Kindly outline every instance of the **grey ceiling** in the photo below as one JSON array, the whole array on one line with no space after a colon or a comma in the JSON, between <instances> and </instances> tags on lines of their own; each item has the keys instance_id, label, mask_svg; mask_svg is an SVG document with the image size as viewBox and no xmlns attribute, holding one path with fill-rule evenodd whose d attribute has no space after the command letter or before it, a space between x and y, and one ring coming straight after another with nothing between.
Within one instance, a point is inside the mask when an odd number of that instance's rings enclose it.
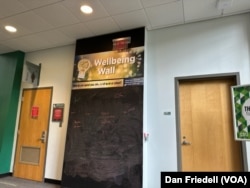
<instances>
[{"instance_id":1,"label":"grey ceiling","mask_svg":"<svg viewBox=\"0 0 250 188\"><path fill-rule=\"evenodd\" d=\"M250 0L233 0L232 5L223 10L217 8L217 0L0 0L0 54L20 50L24 52L28 52L61 46L72 44L78 39L84 38L136 28L145 26L147 30L151 30L205 20L249 12L250 10ZM92 6L94 10L93 15L85 15L80 12L80 5L87 4ZM4 25L13 25L17 27L18 33L7 33L4 29ZM221 0L223 5L224 1L226 3L232 0Z\"/></svg>"}]
</instances>

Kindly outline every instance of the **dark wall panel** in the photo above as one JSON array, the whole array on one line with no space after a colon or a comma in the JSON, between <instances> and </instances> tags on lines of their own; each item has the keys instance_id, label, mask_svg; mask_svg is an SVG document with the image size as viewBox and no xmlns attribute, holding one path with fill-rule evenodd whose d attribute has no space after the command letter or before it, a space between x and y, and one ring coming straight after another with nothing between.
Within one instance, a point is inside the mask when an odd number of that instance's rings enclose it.
<instances>
[{"instance_id":1,"label":"dark wall panel","mask_svg":"<svg viewBox=\"0 0 250 188\"><path fill-rule=\"evenodd\" d=\"M90 38L77 40L74 63L74 71L72 81L73 85L72 89L66 143L62 179L62 188L142 188L142 162L143 108L143 81L144 47L144 28L137 29L99 36ZM84 77L79 80L79 66L86 66ZM125 40L129 44L124 46L120 40ZM115 48L121 44L122 48ZM119 41L116 45L113 41Z\"/></svg>"},{"instance_id":2,"label":"dark wall panel","mask_svg":"<svg viewBox=\"0 0 250 188\"><path fill-rule=\"evenodd\" d=\"M77 46L75 51L75 55L79 55L86 54L101 52L109 51L113 49L113 45L112 40L118 38L130 36L132 41L129 45L129 48L139 47L140 46L144 46L144 38L145 34L144 32L144 28L137 28L139 29L134 29L120 32L103 35L89 38L81 39L77 40Z\"/></svg>"}]
</instances>

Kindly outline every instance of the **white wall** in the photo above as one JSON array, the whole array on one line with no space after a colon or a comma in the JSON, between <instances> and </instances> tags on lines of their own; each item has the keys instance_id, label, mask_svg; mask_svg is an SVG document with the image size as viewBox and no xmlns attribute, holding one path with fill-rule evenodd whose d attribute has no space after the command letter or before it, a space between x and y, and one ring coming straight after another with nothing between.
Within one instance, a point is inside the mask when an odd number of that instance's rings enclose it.
<instances>
[{"instance_id":1,"label":"white wall","mask_svg":"<svg viewBox=\"0 0 250 188\"><path fill-rule=\"evenodd\" d=\"M174 78L181 76L216 74L234 72L240 72L241 85L250 83L250 67L249 60L250 14L230 17L180 26L150 31L146 32L145 72L144 117L144 131L149 133L148 141L144 141L143 178L144 188L160 188L160 171L177 171L177 155L176 132L175 105L175 97ZM56 122L50 122L50 130L48 144L47 159L45 177L49 179L61 180L68 115L69 108L75 46L72 45L63 47L34 52L26 54L26 60L37 64L41 63L42 67L40 87L54 86L52 104L57 103L65 103L65 108L64 121L61 128ZM170 116L163 115L163 111L172 111ZM32 86L26 84L22 84L22 88L27 88ZM250 144L247 143L247 152L250 153Z\"/></svg>"},{"instance_id":2,"label":"white wall","mask_svg":"<svg viewBox=\"0 0 250 188\"><path fill-rule=\"evenodd\" d=\"M67 127L69 107L70 102L71 88L73 71L73 67L75 52L75 45L67 46L40 51L29 53L26 54L25 59L26 60L35 64L41 63L42 69L41 67L40 82L39 87L48 87L52 86L53 88L52 105L56 103L65 103L64 114L64 118L61 128L58 122L52 122L50 117L48 143L45 174L45 178L57 180L61 180L63 162L64 154L64 148L65 144ZM21 89L26 88L31 88L34 86L26 83L22 83ZM13 162L14 157L13 155L12 160ZM17 127L18 125L18 120L17 121Z\"/></svg>"},{"instance_id":3,"label":"white wall","mask_svg":"<svg viewBox=\"0 0 250 188\"><path fill-rule=\"evenodd\" d=\"M156 30L147 32L147 56L146 81L145 81L147 97L146 101L147 105L145 111L147 131L150 135L147 143L147 160L146 164L147 168L146 176L144 182L144 188L160 188L160 171L177 171L177 155L176 132L175 103L175 94L174 77L197 75L217 74L235 72L239 72L240 76L241 84L250 84L250 78L249 48L250 26L250 14L236 16L195 23L174 27ZM163 115L163 111L171 111L172 115L170 116ZM247 142L248 154L250 150L250 143ZM250 162L250 154L248 158Z\"/></svg>"}]
</instances>

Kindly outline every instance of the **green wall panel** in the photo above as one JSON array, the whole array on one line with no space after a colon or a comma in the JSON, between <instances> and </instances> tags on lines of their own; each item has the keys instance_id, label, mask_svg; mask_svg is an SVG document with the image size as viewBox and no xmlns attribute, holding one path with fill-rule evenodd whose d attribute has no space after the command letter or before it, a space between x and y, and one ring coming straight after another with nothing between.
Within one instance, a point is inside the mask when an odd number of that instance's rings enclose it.
<instances>
[{"instance_id":1,"label":"green wall panel","mask_svg":"<svg viewBox=\"0 0 250 188\"><path fill-rule=\"evenodd\" d=\"M25 53L18 51L16 52L8 53L0 55L0 87L1 85L0 94L0 159L1 163L0 168L0 174L2 174L10 172L10 167L13 147L14 135L16 120L18 104L22 75L23 65Z\"/></svg>"}]
</instances>

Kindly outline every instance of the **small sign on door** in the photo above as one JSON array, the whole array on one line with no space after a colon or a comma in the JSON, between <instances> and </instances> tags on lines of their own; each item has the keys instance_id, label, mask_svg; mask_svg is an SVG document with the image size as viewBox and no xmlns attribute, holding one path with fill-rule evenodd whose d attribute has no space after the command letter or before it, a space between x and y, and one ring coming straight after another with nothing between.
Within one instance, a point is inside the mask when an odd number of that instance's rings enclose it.
<instances>
[{"instance_id":1,"label":"small sign on door","mask_svg":"<svg viewBox=\"0 0 250 188\"><path fill-rule=\"evenodd\" d=\"M31 117L34 118L38 118L39 112L39 107L33 106L31 112Z\"/></svg>"}]
</instances>

